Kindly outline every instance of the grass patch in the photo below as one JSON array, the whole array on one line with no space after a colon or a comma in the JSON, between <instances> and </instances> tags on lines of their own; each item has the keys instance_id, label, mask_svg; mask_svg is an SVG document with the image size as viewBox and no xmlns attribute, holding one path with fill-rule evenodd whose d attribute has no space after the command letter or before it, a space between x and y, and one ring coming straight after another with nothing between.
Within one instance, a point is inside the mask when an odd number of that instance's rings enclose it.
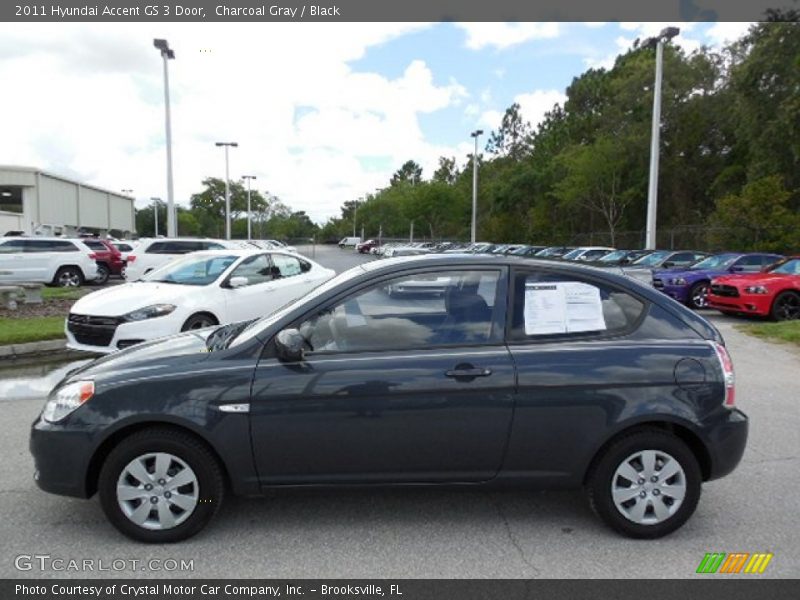
<instances>
[{"instance_id":1,"label":"grass patch","mask_svg":"<svg viewBox=\"0 0 800 600\"><path fill-rule=\"evenodd\" d=\"M44 317L13 319L0 318L0 345L4 345L64 338L64 316L54 316L52 317Z\"/></svg>"},{"instance_id":2,"label":"grass patch","mask_svg":"<svg viewBox=\"0 0 800 600\"><path fill-rule=\"evenodd\" d=\"M800 320L788 321L770 323L747 324L736 326L741 330L752 335L765 339L800 345Z\"/></svg>"},{"instance_id":3,"label":"grass patch","mask_svg":"<svg viewBox=\"0 0 800 600\"><path fill-rule=\"evenodd\" d=\"M87 293L86 291L80 288L43 287L42 292L42 297L44 300L55 299L65 299L76 300Z\"/></svg>"}]
</instances>

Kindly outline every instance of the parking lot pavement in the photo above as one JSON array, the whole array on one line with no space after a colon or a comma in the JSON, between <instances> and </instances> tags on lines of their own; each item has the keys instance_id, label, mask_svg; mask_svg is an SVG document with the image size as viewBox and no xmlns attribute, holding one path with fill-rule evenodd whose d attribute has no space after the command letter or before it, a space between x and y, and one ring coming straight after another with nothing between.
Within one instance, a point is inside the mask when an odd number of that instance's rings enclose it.
<instances>
[{"instance_id":1,"label":"parking lot pavement","mask_svg":"<svg viewBox=\"0 0 800 600\"><path fill-rule=\"evenodd\" d=\"M731 476L706 485L696 514L680 531L658 541L633 541L615 535L593 516L579 492L484 491L469 487L447 491L428 488L326 491L282 491L261 499L229 499L215 522L197 537L177 545L147 546L126 540L106 522L96 499L86 501L49 495L38 490L32 480L33 463L27 448L28 428L42 407L42 399L0 400L3 411L0 460L0 540L0 577L84 576L75 571L17 571L14 557L39 554L68 560L193 559L193 572L146 572L150 576L235 577L450 577L463 578L506 577L623 577L638 578L695 577L695 569L706 552L774 552L774 557L763 577L794 577L800 570L800 538L797 525L800 491L800 479L796 476L800 443L799 391L800 352L795 348L766 342L736 331L734 319L710 316L722 329L737 368L737 401L751 418L751 438L742 464ZM318 247L317 260L340 270L362 259L353 253ZM118 572L85 573L90 576L132 576L130 569Z\"/></svg>"}]
</instances>

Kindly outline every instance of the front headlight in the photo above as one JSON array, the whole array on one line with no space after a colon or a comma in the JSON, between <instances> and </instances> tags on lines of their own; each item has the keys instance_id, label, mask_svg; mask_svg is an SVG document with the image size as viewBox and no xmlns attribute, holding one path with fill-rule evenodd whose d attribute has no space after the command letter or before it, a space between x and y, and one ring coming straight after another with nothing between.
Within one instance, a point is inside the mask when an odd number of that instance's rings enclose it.
<instances>
[{"instance_id":1,"label":"front headlight","mask_svg":"<svg viewBox=\"0 0 800 600\"><path fill-rule=\"evenodd\" d=\"M687 283L685 278L681 277L678 277L670 279L668 283L672 285L686 285Z\"/></svg>"},{"instance_id":2,"label":"front headlight","mask_svg":"<svg viewBox=\"0 0 800 600\"><path fill-rule=\"evenodd\" d=\"M90 399L94 394L95 389L93 381L88 380L86 381L77 381L69 384L58 390L55 394L50 396L42 413L42 418L51 423L56 423L64 418Z\"/></svg>"},{"instance_id":3,"label":"front headlight","mask_svg":"<svg viewBox=\"0 0 800 600\"><path fill-rule=\"evenodd\" d=\"M745 293L752 294L768 294L769 292L765 286L761 285L752 285L754 286L749 286L744 289Z\"/></svg>"},{"instance_id":4,"label":"front headlight","mask_svg":"<svg viewBox=\"0 0 800 600\"><path fill-rule=\"evenodd\" d=\"M127 321L138 321L165 316L171 313L175 310L176 306L169 304L156 304L139 309L126 314L123 318Z\"/></svg>"}]
</instances>

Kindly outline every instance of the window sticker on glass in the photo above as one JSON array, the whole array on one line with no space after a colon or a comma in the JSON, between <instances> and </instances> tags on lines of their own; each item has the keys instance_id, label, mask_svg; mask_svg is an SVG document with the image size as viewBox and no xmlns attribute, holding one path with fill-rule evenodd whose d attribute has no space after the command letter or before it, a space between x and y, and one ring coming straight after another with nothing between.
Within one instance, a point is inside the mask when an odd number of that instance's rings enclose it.
<instances>
[{"instance_id":1,"label":"window sticker on glass","mask_svg":"<svg viewBox=\"0 0 800 600\"><path fill-rule=\"evenodd\" d=\"M597 287L579 282L549 282L547 283L527 283L525 289L524 322L526 335L544 335L607 330L604 318L600 291Z\"/></svg>"}]
</instances>

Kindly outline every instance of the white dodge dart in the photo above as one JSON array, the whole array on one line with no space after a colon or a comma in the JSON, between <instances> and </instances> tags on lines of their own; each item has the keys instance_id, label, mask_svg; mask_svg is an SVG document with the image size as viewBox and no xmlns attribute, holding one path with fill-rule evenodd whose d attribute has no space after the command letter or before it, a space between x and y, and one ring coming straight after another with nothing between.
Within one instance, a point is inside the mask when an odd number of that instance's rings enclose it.
<instances>
[{"instance_id":1,"label":"white dodge dart","mask_svg":"<svg viewBox=\"0 0 800 600\"><path fill-rule=\"evenodd\" d=\"M248 320L267 315L291 301L303 296L312 289L334 276L335 272L301 256L277 250L220 250L196 252L170 262L133 282L107 288L84 296L73 305L65 325L68 347L92 352L107 353L153 339L184 331Z\"/></svg>"}]
</instances>

